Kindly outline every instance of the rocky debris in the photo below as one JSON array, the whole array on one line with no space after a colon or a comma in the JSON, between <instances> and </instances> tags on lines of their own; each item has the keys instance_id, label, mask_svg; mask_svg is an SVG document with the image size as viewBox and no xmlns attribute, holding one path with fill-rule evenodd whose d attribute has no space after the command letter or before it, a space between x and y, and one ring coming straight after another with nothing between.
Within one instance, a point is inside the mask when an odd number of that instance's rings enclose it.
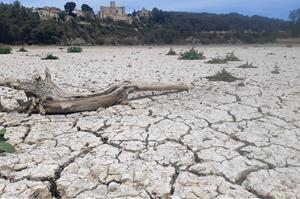
<instances>
[{"instance_id":1,"label":"rocky debris","mask_svg":"<svg viewBox=\"0 0 300 199\"><path fill-rule=\"evenodd\" d=\"M115 79L119 81L138 78L168 81L176 80L193 82L193 88L190 92L167 95L152 92L132 95L128 106L119 105L96 111L65 115L51 115L47 116L12 113L0 113L0 128L6 127L9 140L16 148L16 154L0 154L0 198L164 198L300 198L300 192L300 146L300 96L299 68L300 60L298 46L290 49L276 47L256 48L225 47L221 48L209 47L203 51L212 58L217 53L226 53L235 50L237 55L244 60L249 60L260 67L248 71L235 68L241 63L232 63L225 65L226 69L244 79L233 83L210 82L203 78L222 69L217 66L206 64L202 61L192 62L185 62L158 54L169 48L98 48L90 47L76 58L55 48L46 48L30 49L29 54L55 52L61 59L61 63L49 62L47 65L53 73L53 77L58 84L84 85L77 90L90 90L87 88L104 88ZM35 70L42 71L39 57L35 57L20 54L2 56L0 62L3 67L0 75L12 77L30 77ZM16 99L25 97L20 93L0 88L1 104L9 109L16 105ZM271 71L276 63L286 66L279 75L273 76ZM289 55L284 59L273 57L272 60L264 56L268 52L276 50L278 57ZM114 62L91 62L96 56L101 60L114 60ZM132 67L127 67L123 60L128 60ZM11 56L19 57L13 60ZM296 59L289 59L291 55Z\"/></svg>"}]
</instances>

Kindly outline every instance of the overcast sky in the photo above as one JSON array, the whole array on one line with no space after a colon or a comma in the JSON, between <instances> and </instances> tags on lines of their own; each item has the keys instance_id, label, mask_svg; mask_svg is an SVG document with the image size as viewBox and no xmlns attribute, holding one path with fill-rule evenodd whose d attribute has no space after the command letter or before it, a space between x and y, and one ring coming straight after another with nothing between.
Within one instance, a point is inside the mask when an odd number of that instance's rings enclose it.
<instances>
[{"instance_id":1,"label":"overcast sky","mask_svg":"<svg viewBox=\"0 0 300 199\"><path fill-rule=\"evenodd\" d=\"M131 12L135 9L140 9L144 7L148 9L152 9L153 7L157 7L163 10L176 11L203 12L222 13L237 12L246 15L259 15L271 17L284 19L288 19L288 15L291 9L292 10L300 7L300 0L116 0L116 4L122 6L126 6L126 11ZM35 0L19 0L24 5L30 7L55 6L63 9L64 4L69 0L53 0L49 1ZM109 5L109 0L74 0L79 9L83 2L93 7L94 11L99 11L100 5ZM5 3L9 3L15 0L0 0Z\"/></svg>"}]
</instances>

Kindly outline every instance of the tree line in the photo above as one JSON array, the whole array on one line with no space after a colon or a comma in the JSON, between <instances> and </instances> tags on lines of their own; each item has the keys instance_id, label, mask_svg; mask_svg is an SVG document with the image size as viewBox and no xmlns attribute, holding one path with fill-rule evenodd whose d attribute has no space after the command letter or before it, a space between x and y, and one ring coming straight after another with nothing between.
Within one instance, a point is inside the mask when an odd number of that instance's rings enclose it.
<instances>
[{"instance_id":1,"label":"tree line","mask_svg":"<svg viewBox=\"0 0 300 199\"><path fill-rule=\"evenodd\" d=\"M59 14L59 19L51 18L47 20L41 20L38 14L23 6L17 1L11 4L0 3L0 43L17 44L90 44L94 45L109 44L113 45L122 44L126 45L149 44L178 44L201 43L205 44L210 43L256 43L273 42L280 37L295 37L300 36L300 9L294 10L289 14L290 21L275 19L259 16L244 16L236 13L224 14L195 13L179 12L168 12L155 8L151 12L150 17L137 17L136 12L129 15L133 17L132 25L121 21L114 21L110 18L98 19L95 15L93 10L89 5L85 4L81 5L81 10L87 14L84 16L77 16L73 13L77 5L73 2L67 2L64 7L64 11Z\"/></svg>"}]
</instances>

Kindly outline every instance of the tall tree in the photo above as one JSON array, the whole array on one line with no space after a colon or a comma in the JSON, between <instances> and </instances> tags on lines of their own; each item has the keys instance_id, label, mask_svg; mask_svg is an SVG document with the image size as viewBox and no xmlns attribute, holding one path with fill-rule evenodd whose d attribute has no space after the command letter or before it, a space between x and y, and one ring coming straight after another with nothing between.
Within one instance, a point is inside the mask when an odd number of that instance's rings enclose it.
<instances>
[{"instance_id":1,"label":"tall tree","mask_svg":"<svg viewBox=\"0 0 300 199\"><path fill-rule=\"evenodd\" d=\"M289 15L289 17L293 23L292 30L292 36L297 37L299 37L300 35L300 8L297 9L293 10L292 10Z\"/></svg>"},{"instance_id":2,"label":"tall tree","mask_svg":"<svg viewBox=\"0 0 300 199\"><path fill-rule=\"evenodd\" d=\"M300 23L300 8L294 10L292 10L289 15L289 17L293 22L294 23Z\"/></svg>"},{"instance_id":3,"label":"tall tree","mask_svg":"<svg viewBox=\"0 0 300 199\"><path fill-rule=\"evenodd\" d=\"M89 12L94 13L93 8L92 9L89 5L85 4L82 4L81 9L81 10L85 12Z\"/></svg>"},{"instance_id":4,"label":"tall tree","mask_svg":"<svg viewBox=\"0 0 300 199\"><path fill-rule=\"evenodd\" d=\"M76 3L74 2L67 2L64 6L66 13L69 13L67 14L72 15L74 10L75 10L76 6Z\"/></svg>"}]
</instances>

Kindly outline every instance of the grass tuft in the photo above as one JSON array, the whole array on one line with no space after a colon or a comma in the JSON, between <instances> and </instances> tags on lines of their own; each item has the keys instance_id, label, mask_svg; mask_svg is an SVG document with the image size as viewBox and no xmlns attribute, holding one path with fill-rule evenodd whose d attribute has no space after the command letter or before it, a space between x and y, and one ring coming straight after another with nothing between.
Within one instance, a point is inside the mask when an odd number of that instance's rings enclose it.
<instances>
[{"instance_id":1,"label":"grass tuft","mask_svg":"<svg viewBox=\"0 0 300 199\"><path fill-rule=\"evenodd\" d=\"M202 60L206 58L203 54L204 54L203 52L199 52L193 48L183 53L180 53L179 59L184 60Z\"/></svg>"},{"instance_id":2,"label":"grass tuft","mask_svg":"<svg viewBox=\"0 0 300 199\"><path fill-rule=\"evenodd\" d=\"M249 68L257 68L259 67L255 66L251 63L246 62L248 63L244 64L243 64L237 67L238 68L246 69Z\"/></svg>"},{"instance_id":3,"label":"grass tuft","mask_svg":"<svg viewBox=\"0 0 300 199\"><path fill-rule=\"evenodd\" d=\"M276 64L273 70L273 71L270 72L273 74L280 74L280 69Z\"/></svg>"},{"instance_id":4,"label":"grass tuft","mask_svg":"<svg viewBox=\"0 0 300 199\"><path fill-rule=\"evenodd\" d=\"M225 59L228 61L242 61L233 53L235 52L231 52L227 54Z\"/></svg>"},{"instance_id":5,"label":"grass tuft","mask_svg":"<svg viewBox=\"0 0 300 199\"><path fill-rule=\"evenodd\" d=\"M78 47L72 46L74 47L69 47L68 49L68 53L80 53L84 50L80 47Z\"/></svg>"},{"instance_id":6,"label":"grass tuft","mask_svg":"<svg viewBox=\"0 0 300 199\"><path fill-rule=\"evenodd\" d=\"M17 51L20 52L28 52L28 50L27 50L23 47L22 47Z\"/></svg>"},{"instance_id":7,"label":"grass tuft","mask_svg":"<svg viewBox=\"0 0 300 199\"><path fill-rule=\"evenodd\" d=\"M173 56L178 54L171 48L170 48L169 52L165 55L168 55Z\"/></svg>"},{"instance_id":8,"label":"grass tuft","mask_svg":"<svg viewBox=\"0 0 300 199\"><path fill-rule=\"evenodd\" d=\"M206 62L206 63L211 64L226 64L227 62L227 60L219 57L215 57L217 58L212 58L212 59Z\"/></svg>"},{"instance_id":9,"label":"grass tuft","mask_svg":"<svg viewBox=\"0 0 300 199\"><path fill-rule=\"evenodd\" d=\"M215 75L206 77L206 79L208 79L210 81L218 81L229 82L233 82L237 80L241 80L241 79L234 76L230 73L228 72L224 69L223 69L216 74Z\"/></svg>"},{"instance_id":10,"label":"grass tuft","mask_svg":"<svg viewBox=\"0 0 300 199\"><path fill-rule=\"evenodd\" d=\"M49 54L45 57L41 59L44 60L57 60L58 58L58 57L51 54Z\"/></svg>"},{"instance_id":11,"label":"grass tuft","mask_svg":"<svg viewBox=\"0 0 300 199\"><path fill-rule=\"evenodd\" d=\"M276 54L272 52L271 52L270 52L265 55L267 56L271 56Z\"/></svg>"}]
</instances>

